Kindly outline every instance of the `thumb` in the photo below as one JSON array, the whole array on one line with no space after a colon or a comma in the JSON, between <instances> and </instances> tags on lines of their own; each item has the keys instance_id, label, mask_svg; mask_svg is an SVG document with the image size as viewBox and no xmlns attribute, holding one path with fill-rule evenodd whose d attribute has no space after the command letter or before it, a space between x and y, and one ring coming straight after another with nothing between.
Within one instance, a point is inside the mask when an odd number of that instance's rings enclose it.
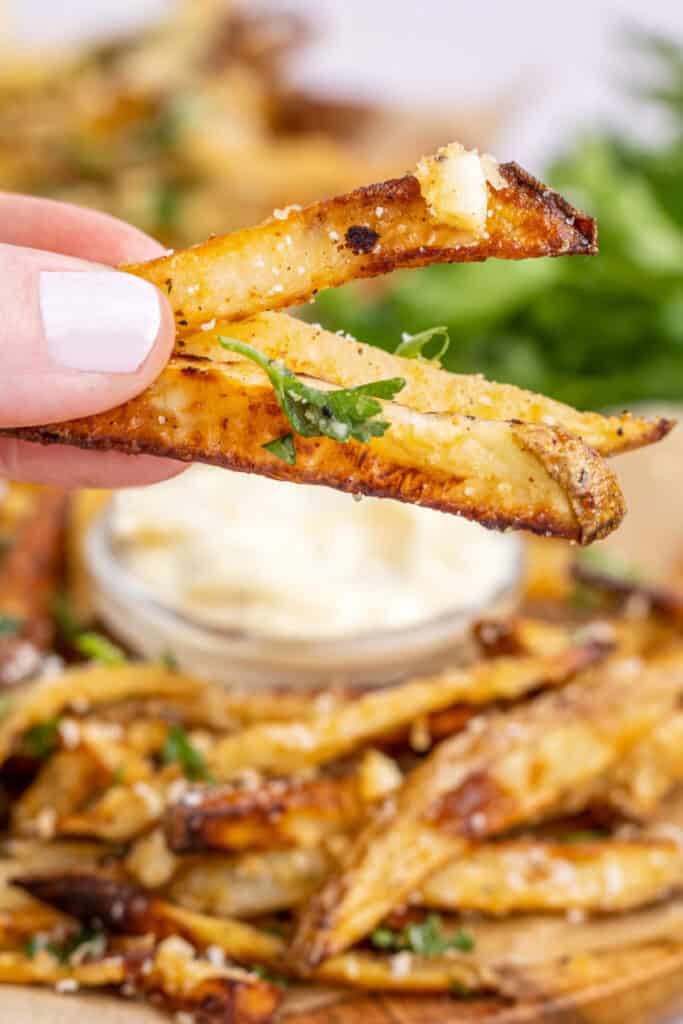
<instances>
[{"instance_id":1,"label":"thumb","mask_svg":"<svg viewBox=\"0 0 683 1024\"><path fill-rule=\"evenodd\" d=\"M61 254L0 243L0 427L32 426L89 415L114 407L141 392L158 376L170 355L174 337L174 320L166 298L152 285L132 275Z\"/></svg>"}]
</instances>

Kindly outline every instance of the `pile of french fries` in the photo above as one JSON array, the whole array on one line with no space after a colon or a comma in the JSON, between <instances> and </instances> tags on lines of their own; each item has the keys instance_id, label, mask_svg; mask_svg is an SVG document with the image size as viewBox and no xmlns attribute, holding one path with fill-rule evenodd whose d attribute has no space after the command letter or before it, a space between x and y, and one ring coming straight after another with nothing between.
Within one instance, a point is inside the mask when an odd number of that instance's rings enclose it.
<instances>
[{"instance_id":1,"label":"pile of french fries","mask_svg":"<svg viewBox=\"0 0 683 1024\"><path fill-rule=\"evenodd\" d=\"M0 790L5 821L0 863L0 983L53 986L59 992L111 988L205 1024L266 1024L310 989L417 994L538 1006L623 974L683 962L683 802L683 641L680 630L681 590L649 587L578 562L573 548L539 540L532 549L526 609L505 622L479 623L472 663L374 691L234 692L179 672L171 663L136 663L102 640L96 661L79 658L78 631L45 614L60 582L54 566L63 535L64 496L12 484L1 509L5 548L0 585L1 664L13 664L17 642L33 645L41 674L20 684L15 672L4 677L0 726ZM37 588L34 569L39 551L44 570ZM40 601L22 604L22 595L38 590ZM590 613L576 603L591 590ZM68 664L55 660L56 645Z\"/></svg>"}]
</instances>

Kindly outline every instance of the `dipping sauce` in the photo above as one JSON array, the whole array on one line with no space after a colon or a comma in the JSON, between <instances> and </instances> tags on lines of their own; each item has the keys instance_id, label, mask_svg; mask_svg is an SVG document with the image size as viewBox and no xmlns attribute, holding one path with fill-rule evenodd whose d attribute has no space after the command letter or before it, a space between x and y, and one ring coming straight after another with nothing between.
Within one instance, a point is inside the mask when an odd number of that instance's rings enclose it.
<instances>
[{"instance_id":1,"label":"dipping sauce","mask_svg":"<svg viewBox=\"0 0 683 1024\"><path fill-rule=\"evenodd\" d=\"M144 584L159 602L204 625L272 637L340 637L412 626L449 611L485 605L514 574L518 551L507 536L493 533L465 520L394 501L364 498L360 502L347 495L320 487L289 484L204 466L194 466L181 476L153 487L121 491L113 501L110 524L112 544L122 567Z\"/></svg>"}]
</instances>

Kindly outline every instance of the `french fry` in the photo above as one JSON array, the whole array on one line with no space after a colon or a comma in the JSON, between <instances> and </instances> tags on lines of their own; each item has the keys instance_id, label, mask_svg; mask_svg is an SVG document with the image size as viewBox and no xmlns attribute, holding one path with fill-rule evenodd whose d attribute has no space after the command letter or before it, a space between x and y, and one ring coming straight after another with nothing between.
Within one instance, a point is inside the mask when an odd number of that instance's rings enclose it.
<instances>
[{"instance_id":1,"label":"french fry","mask_svg":"<svg viewBox=\"0 0 683 1024\"><path fill-rule=\"evenodd\" d=\"M224 1024L227 1020L242 1024L266 1024L273 1020L283 996L282 990L274 985L234 966L217 966L205 959L196 957L192 946L173 935L161 942L152 959L150 973L138 972L135 979L137 986L148 995L162 994L164 1006L178 1014L182 1012L190 1014L201 1024Z\"/></svg>"},{"instance_id":2,"label":"french fry","mask_svg":"<svg viewBox=\"0 0 683 1024\"><path fill-rule=\"evenodd\" d=\"M515 259L568 254L594 254L597 250L596 224L515 164L501 166L502 188L489 187L488 204L490 214L482 236L441 222L431 212L413 175L367 187L302 208L290 207L261 224L146 263L127 266L125 270L143 277L169 294L179 326L198 325L213 318L236 320L270 309L280 309L307 301L322 288L336 287L352 279L367 278L397 269L439 263L481 261L491 257Z\"/></svg>"},{"instance_id":3,"label":"french fry","mask_svg":"<svg viewBox=\"0 0 683 1024\"><path fill-rule=\"evenodd\" d=\"M541 687L561 684L567 681L597 653L605 654L608 648L598 645L590 655L572 649L547 658L502 658L476 663L468 668L449 670L438 676L406 683L391 689L372 692L330 713L308 721L293 723L263 723L218 741L209 753L209 765L215 778L225 779L246 768L285 772L323 763L351 752L363 744L406 727L417 718L463 702L479 706L497 700L512 700Z\"/></svg>"},{"instance_id":4,"label":"french fry","mask_svg":"<svg viewBox=\"0 0 683 1024\"><path fill-rule=\"evenodd\" d=\"M424 883L418 903L439 910L475 910L491 915L534 912L578 911L597 913L620 912L653 903L675 892L683 882L683 851L675 842L640 840L587 840L558 843L531 839L519 839L475 846L451 865L442 869Z\"/></svg>"},{"instance_id":5,"label":"french fry","mask_svg":"<svg viewBox=\"0 0 683 1024\"><path fill-rule=\"evenodd\" d=\"M296 463L291 466L262 447L292 430L263 371L252 363L223 363L175 357L146 392L112 411L68 422L9 431L32 442L69 444L88 449L114 449L133 454L147 453L212 464L296 482L324 484L344 491L395 498L475 519L492 528L513 527L588 543L609 534L624 515L623 497L613 472L594 451L566 431L544 425L472 419L462 415L420 413L394 402L382 402L382 414L390 428L364 445L352 440L342 444L328 437L296 438Z\"/></svg>"},{"instance_id":6,"label":"french fry","mask_svg":"<svg viewBox=\"0 0 683 1024\"><path fill-rule=\"evenodd\" d=\"M227 785L209 789L202 793L190 791L187 799L182 799L167 810L164 822L165 833L170 849L176 853L198 852L208 850L239 851L249 849L265 849L282 846L316 846L331 835L351 829L365 817L367 809L359 793L356 777L351 776L341 780L320 778L310 781L291 779L265 779L254 786Z\"/></svg>"},{"instance_id":7,"label":"french fry","mask_svg":"<svg viewBox=\"0 0 683 1024\"><path fill-rule=\"evenodd\" d=\"M63 965L49 953L41 952L32 958L20 953L0 953L0 983L52 985L70 991L79 988L102 988L125 985L129 995L137 993L148 996L153 1001L176 1013L201 1013L202 1024L223 1024L227 1020L238 1021L242 1024L267 1024L272 1020L282 997L281 991L271 984L235 967L220 967L196 957L191 946L177 938L168 938L146 956L113 953L102 958Z\"/></svg>"},{"instance_id":8,"label":"french fry","mask_svg":"<svg viewBox=\"0 0 683 1024\"><path fill-rule=\"evenodd\" d=\"M202 331L177 341L177 354L207 359L214 363L236 363L240 356L221 345L218 339L225 336L250 344L271 358L282 362L295 373L325 381L344 388L395 377L402 377L407 383L393 401L417 412L472 416L484 420L519 420L526 423L560 427L578 437L605 458L658 441L670 431L674 422L664 417L644 418L625 413L613 416L578 411L564 404L508 384L490 382L479 376L450 373L424 361L402 358L375 347L338 335L284 314L267 312L242 321L221 324L209 331Z\"/></svg>"},{"instance_id":9,"label":"french fry","mask_svg":"<svg viewBox=\"0 0 683 1024\"><path fill-rule=\"evenodd\" d=\"M164 828L169 848L176 853L199 852L211 849L230 851L292 846L302 848L318 846L333 836L350 831L364 820L372 804L400 786L402 776L395 762L379 752L368 751L355 771L337 777L249 779L222 786L191 790L168 808L165 815Z\"/></svg>"},{"instance_id":10,"label":"french fry","mask_svg":"<svg viewBox=\"0 0 683 1024\"><path fill-rule=\"evenodd\" d=\"M12 817L12 827L15 834L22 836L39 836L50 838L59 831L59 820L76 811L89 795L108 782L108 774L84 750L61 750L43 764L35 780L14 805Z\"/></svg>"},{"instance_id":11,"label":"french fry","mask_svg":"<svg viewBox=\"0 0 683 1024\"><path fill-rule=\"evenodd\" d=\"M181 858L167 891L172 901L199 912L216 914L227 917L253 917L299 906L315 891L337 865L337 860L325 845L306 849L292 848L253 852L230 856L217 853Z\"/></svg>"},{"instance_id":12,"label":"french fry","mask_svg":"<svg viewBox=\"0 0 683 1024\"><path fill-rule=\"evenodd\" d=\"M57 827L61 836L87 836L110 842L119 842L132 840L158 823L164 812L168 786L179 774L170 766L156 776L130 785L113 785L104 792L101 797L89 806L65 815L58 820Z\"/></svg>"},{"instance_id":13,"label":"french fry","mask_svg":"<svg viewBox=\"0 0 683 1024\"><path fill-rule=\"evenodd\" d=\"M15 742L33 726L56 718L68 708L86 708L119 702L130 698L155 696L188 697L201 692L203 684L197 680L172 671L160 664L141 664L132 663L119 666L95 666L69 668L61 675L40 680L16 697L7 716L0 721L0 764L8 757Z\"/></svg>"},{"instance_id":14,"label":"french fry","mask_svg":"<svg viewBox=\"0 0 683 1024\"><path fill-rule=\"evenodd\" d=\"M479 727L442 743L408 778L397 798L388 802L383 812L357 838L344 862L344 871L325 885L304 910L292 950L297 963L311 968L365 936L390 909L405 899L457 853L457 838L462 856L470 843L556 812L570 796L605 777L622 756L669 715L683 692L683 664L680 653L650 666L634 689L632 680L616 662L602 680L585 687L577 683L558 694L545 694L518 710L492 715Z\"/></svg>"},{"instance_id":15,"label":"french fry","mask_svg":"<svg viewBox=\"0 0 683 1024\"><path fill-rule=\"evenodd\" d=\"M270 963L282 957L284 948L280 939L243 922L204 915L176 906L147 893L142 889L118 878L99 873L73 870L68 872L19 877L14 880L15 884L34 898L59 910L90 926L96 923L115 934L144 935L151 934L159 939L178 934L200 948L216 945L231 959L248 963Z\"/></svg>"},{"instance_id":16,"label":"french fry","mask_svg":"<svg viewBox=\"0 0 683 1024\"><path fill-rule=\"evenodd\" d=\"M683 713L679 712L666 720L651 734L642 740L617 767L606 784L604 792L606 801L612 806L633 818L648 820L656 813L664 797L683 782Z\"/></svg>"}]
</instances>

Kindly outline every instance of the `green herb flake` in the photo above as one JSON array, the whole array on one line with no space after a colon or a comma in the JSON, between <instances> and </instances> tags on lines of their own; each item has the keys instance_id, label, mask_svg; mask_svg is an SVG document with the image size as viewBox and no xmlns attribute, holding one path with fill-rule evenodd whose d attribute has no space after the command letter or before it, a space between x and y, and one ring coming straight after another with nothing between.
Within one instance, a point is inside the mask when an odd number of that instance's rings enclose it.
<instances>
[{"instance_id":1,"label":"green herb flake","mask_svg":"<svg viewBox=\"0 0 683 1024\"><path fill-rule=\"evenodd\" d=\"M95 631L86 631L76 636L73 641L74 648L89 659L103 664L112 666L125 664L128 660L123 650L102 634Z\"/></svg>"},{"instance_id":2,"label":"green herb flake","mask_svg":"<svg viewBox=\"0 0 683 1024\"><path fill-rule=\"evenodd\" d=\"M84 631L84 625L79 619L71 601L65 593L61 592L55 595L52 601L52 615L59 634L65 642L72 643L75 637Z\"/></svg>"},{"instance_id":3,"label":"green herb flake","mask_svg":"<svg viewBox=\"0 0 683 1024\"><path fill-rule=\"evenodd\" d=\"M263 445L264 450L269 452L289 465L295 465L296 461L296 453L293 434L289 433Z\"/></svg>"},{"instance_id":4,"label":"green herb flake","mask_svg":"<svg viewBox=\"0 0 683 1024\"><path fill-rule=\"evenodd\" d=\"M43 937L35 936L28 940L24 948L25 955L32 960L40 951L45 951L55 958L59 963L64 965L69 963L74 954L78 951L84 952L83 946L93 944L102 945L106 939L105 932L83 926L73 935L60 943L46 941ZM97 947L93 946L93 954Z\"/></svg>"},{"instance_id":5,"label":"green herb flake","mask_svg":"<svg viewBox=\"0 0 683 1024\"><path fill-rule=\"evenodd\" d=\"M218 337L223 347L253 361L265 371L273 387L279 403L295 432L305 437L327 436L340 443L353 439L361 443L368 443L372 437L381 437L389 427L389 422L379 418L383 408L377 398L391 400L404 388L406 381L402 378L392 378L352 388L325 391L309 387L280 362L269 358L250 345L228 337Z\"/></svg>"},{"instance_id":6,"label":"green herb flake","mask_svg":"<svg viewBox=\"0 0 683 1024\"><path fill-rule=\"evenodd\" d=\"M42 760L47 758L54 752L58 745L60 719L54 718L36 724L24 734L21 745L23 752L34 758Z\"/></svg>"},{"instance_id":7,"label":"green herb flake","mask_svg":"<svg viewBox=\"0 0 683 1024\"><path fill-rule=\"evenodd\" d=\"M638 584L643 582L643 573L638 567L601 548L590 548L576 553L576 563L579 568L605 575L626 583Z\"/></svg>"},{"instance_id":8,"label":"green herb flake","mask_svg":"<svg viewBox=\"0 0 683 1024\"><path fill-rule=\"evenodd\" d=\"M178 660L173 651L169 649L163 653L160 660L162 665L170 671L176 673L180 671L180 665Z\"/></svg>"},{"instance_id":9,"label":"green herb flake","mask_svg":"<svg viewBox=\"0 0 683 1024\"><path fill-rule=\"evenodd\" d=\"M371 942L376 948L395 951L408 951L426 958L433 958L441 956L449 950L456 950L460 952L471 952L475 945L473 936L464 930L448 933L444 931L441 915L429 914L422 922L410 924L398 931L384 927L376 929L371 936Z\"/></svg>"},{"instance_id":10,"label":"green herb flake","mask_svg":"<svg viewBox=\"0 0 683 1024\"><path fill-rule=\"evenodd\" d=\"M565 834L561 840L566 843L576 843L574 844L589 843L599 841L605 838L605 834L595 830L585 829Z\"/></svg>"},{"instance_id":11,"label":"green herb flake","mask_svg":"<svg viewBox=\"0 0 683 1024\"><path fill-rule=\"evenodd\" d=\"M428 329L413 335L404 332L401 341L395 350L393 354L406 358L420 358L440 366L442 358L446 355L450 346L449 329L445 325ZM428 355L425 350L427 345L436 337L441 337L441 343L435 351Z\"/></svg>"},{"instance_id":12,"label":"green herb flake","mask_svg":"<svg viewBox=\"0 0 683 1024\"><path fill-rule=\"evenodd\" d=\"M5 636L15 636L20 632L24 625L24 619L15 616L4 614L0 614L0 637Z\"/></svg>"},{"instance_id":13,"label":"green herb flake","mask_svg":"<svg viewBox=\"0 0 683 1024\"><path fill-rule=\"evenodd\" d=\"M187 779L194 782L199 781L211 781L203 754L193 745L184 729L177 725L172 725L169 729L162 751L162 759L165 764L177 763L181 766L183 773Z\"/></svg>"}]
</instances>

